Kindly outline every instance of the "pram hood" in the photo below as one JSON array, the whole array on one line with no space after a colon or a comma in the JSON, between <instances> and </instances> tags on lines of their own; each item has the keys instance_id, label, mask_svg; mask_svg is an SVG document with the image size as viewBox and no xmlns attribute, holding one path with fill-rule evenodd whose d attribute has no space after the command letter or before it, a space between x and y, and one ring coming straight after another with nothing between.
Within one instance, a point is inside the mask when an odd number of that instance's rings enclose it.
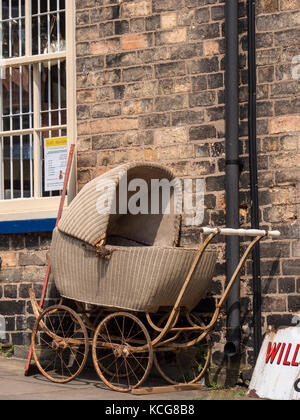
<instances>
[{"instance_id":1,"label":"pram hood","mask_svg":"<svg viewBox=\"0 0 300 420\"><path fill-rule=\"evenodd\" d=\"M160 165L149 163L129 163L112 169L86 184L67 209L54 232L50 251L51 257L51 265L56 286L62 296L79 301L101 306L127 310L156 312L159 307L173 306L175 302L197 253L198 249L186 249L174 246L178 240L180 225L180 215L182 208L182 192L181 181L175 178L170 170ZM182 306L191 309L195 307L210 285L215 266L216 256L214 252L205 252L195 270L189 287L185 293ZM125 186L125 203L131 211L130 202L142 202L147 202L149 211L154 198L157 205L157 197L153 196L153 180L160 181L165 187L164 191L156 186L159 191L159 201L170 202L171 211L149 212L119 211L124 198L122 194ZM108 258L99 258L100 253L90 246L99 244L107 247L98 247L98 251L110 253Z\"/></svg>"},{"instance_id":2,"label":"pram hood","mask_svg":"<svg viewBox=\"0 0 300 420\"><path fill-rule=\"evenodd\" d=\"M64 233L92 245L102 240L106 243L112 243L113 238L121 238L144 245L161 246L174 246L178 240L180 224L181 201L176 199L181 193L181 183L168 168L156 164L131 162L117 167L110 170L86 184L65 211L58 225L58 229ZM159 215L151 213L151 194L152 180L165 180L171 182L174 188L170 188L170 212L163 212L160 206ZM130 188L135 191L128 191L128 184L134 180L143 180L138 182L147 185L147 197L143 197L148 203L148 209L147 214L132 214L128 211L120 210L120 203L124 206L124 201L126 205L140 189ZM161 191L159 201L161 206ZM166 192L169 184L164 181L167 187Z\"/></svg>"}]
</instances>

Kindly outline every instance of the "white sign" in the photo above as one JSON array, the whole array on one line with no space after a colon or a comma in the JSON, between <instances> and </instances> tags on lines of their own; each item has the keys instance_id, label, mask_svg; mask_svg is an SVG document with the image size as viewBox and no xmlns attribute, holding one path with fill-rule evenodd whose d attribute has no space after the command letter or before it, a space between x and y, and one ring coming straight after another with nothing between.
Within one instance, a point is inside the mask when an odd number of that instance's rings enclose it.
<instances>
[{"instance_id":1,"label":"white sign","mask_svg":"<svg viewBox=\"0 0 300 420\"><path fill-rule=\"evenodd\" d=\"M292 60L292 64L294 65L292 68L292 78L295 80L299 80L300 78L300 55L296 55L298 56L294 56Z\"/></svg>"},{"instance_id":2,"label":"white sign","mask_svg":"<svg viewBox=\"0 0 300 420\"><path fill-rule=\"evenodd\" d=\"M300 400L300 329L298 325L294 327L284 327L266 334L258 357L252 378L249 387L248 395L273 400Z\"/></svg>"},{"instance_id":3,"label":"white sign","mask_svg":"<svg viewBox=\"0 0 300 420\"><path fill-rule=\"evenodd\" d=\"M45 185L45 191L58 191L63 189L65 174L67 163L67 137L58 137L56 138L49 138L44 140L44 163Z\"/></svg>"},{"instance_id":4,"label":"white sign","mask_svg":"<svg viewBox=\"0 0 300 420\"><path fill-rule=\"evenodd\" d=\"M0 315L0 340L5 340L6 338L6 324L4 316Z\"/></svg>"},{"instance_id":5,"label":"white sign","mask_svg":"<svg viewBox=\"0 0 300 420\"><path fill-rule=\"evenodd\" d=\"M0 79L4 80L5 78L6 80L6 68L5 59L4 61L1 57L0 60ZM0 38L1 40L1 35Z\"/></svg>"}]
</instances>

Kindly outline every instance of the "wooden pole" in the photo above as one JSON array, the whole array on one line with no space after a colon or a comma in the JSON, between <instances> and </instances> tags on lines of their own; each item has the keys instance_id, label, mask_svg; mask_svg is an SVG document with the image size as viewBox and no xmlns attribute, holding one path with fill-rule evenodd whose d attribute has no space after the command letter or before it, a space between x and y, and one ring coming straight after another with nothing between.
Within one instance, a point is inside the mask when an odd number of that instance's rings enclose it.
<instances>
[{"instance_id":1,"label":"wooden pole","mask_svg":"<svg viewBox=\"0 0 300 420\"><path fill-rule=\"evenodd\" d=\"M199 390L203 389L203 385L198 383L194 384L184 384L168 385L164 386L150 387L136 388L131 390L131 394L136 395L141 395L158 394L165 393L178 392L194 390Z\"/></svg>"},{"instance_id":2,"label":"wooden pole","mask_svg":"<svg viewBox=\"0 0 300 420\"><path fill-rule=\"evenodd\" d=\"M63 189L60 201L60 204L56 221L56 227L57 227L62 215L63 208L66 195L68 182L72 163L75 145L71 143L68 159L65 176ZM46 293L49 279L50 275L51 265L50 259L49 257L48 262L47 270L45 276L43 288L39 305L42 309ZM30 348L25 369L25 376L29 376L29 370L32 357L32 344Z\"/></svg>"}]
</instances>

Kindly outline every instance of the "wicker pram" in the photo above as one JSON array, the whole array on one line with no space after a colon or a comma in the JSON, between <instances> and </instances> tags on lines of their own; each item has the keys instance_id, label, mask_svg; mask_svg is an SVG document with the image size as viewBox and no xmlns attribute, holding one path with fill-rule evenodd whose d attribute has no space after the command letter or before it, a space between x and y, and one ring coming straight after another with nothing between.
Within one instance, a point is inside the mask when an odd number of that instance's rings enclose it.
<instances>
[{"instance_id":1,"label":"wicker pram","mask_svg":"<svg viewBox=\"0 0 300 420\"><path fill-rule=\"evenodd\" d=\"M29 291L36 320L31 339L33 357L41 373L51 381L65 383L77 377L85 367L90 347L96 372L105 385L116 391L137 393L152 392L153 388L137 389L147 379L153 363L160 375L175 390L201 386L199 382L207 370L211 355L210 333L216 324L221 310L240 271L254 246L264 237L278 237L281 233L261 230L205 228L198 229L205 235L198 250L178 247L180 220L176 191L181 189L179 183L169 170L158 165L130 163L114 169L88 183L80 192L65 212L53 234L50 256L52 274L61 296L71 299L64 306L61 302L42 310L36 300L33 288ZM208 290L214 273L216 253L208 250L208 246L217 235L255 236L244 253L216 306L209 322L205 324L198 311L192 310ZM125 212L121 191L128 186L125 205L136 199L133 188L129 188L129 182L137 180L148 187L144 191L144 196L138 195L140 202L150 202L152 179L173 182L174 188L169 200L171 212Z\"/></svg>"},{"instance_id":2,"label":"wicker pram","mask_svg":"<svg viewBox=\"0 0 300 420\"><path fill-rule=\"evenodd\" d=\"M87 303L126 310L156 312L159 307L174 305L185 279L198 250L177 247L180 223L180 217L176 209L177 204L174 200L177 182L171 171L159 165L130 163L120 166L89 182L80 192L70 205L54 232L51 248L52 270L56 286L63 297ZM170 214L117 214L99 213L99 207L107 199L106 208L111 209L119 195L119 187L125 179L128 186L131 180L143 179L147 184L149 195L151 190L151 179L174 181L174 188L170 195ZM196 269L188 289L181 304L190 310L195 307L209 287L215 268L216 254L211 251L206 251ZM108 256L101 259L96 251L99 244ZM128 194L129 201L133 194Z\"/></svg>"}]
</instances>

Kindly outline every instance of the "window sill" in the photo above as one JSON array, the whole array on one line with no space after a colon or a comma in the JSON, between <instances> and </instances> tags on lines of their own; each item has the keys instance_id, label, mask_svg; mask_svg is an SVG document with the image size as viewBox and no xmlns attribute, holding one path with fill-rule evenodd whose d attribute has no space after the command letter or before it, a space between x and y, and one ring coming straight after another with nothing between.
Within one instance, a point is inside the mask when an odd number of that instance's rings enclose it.
<instances>
[{"instance_id":1,"label":"window sill","mask_svg":"<svg viewBox=\"0 0 300 420\"><path fill-rule=\"evenodd\" d=\"M50 198L28 199L20 199L0 201L0 234L46 231L51 231L54 229L58 212L60 201L60 197L52 197ZM66 199L64 203L68 203Z\"/></svg>"}]
</instances>

